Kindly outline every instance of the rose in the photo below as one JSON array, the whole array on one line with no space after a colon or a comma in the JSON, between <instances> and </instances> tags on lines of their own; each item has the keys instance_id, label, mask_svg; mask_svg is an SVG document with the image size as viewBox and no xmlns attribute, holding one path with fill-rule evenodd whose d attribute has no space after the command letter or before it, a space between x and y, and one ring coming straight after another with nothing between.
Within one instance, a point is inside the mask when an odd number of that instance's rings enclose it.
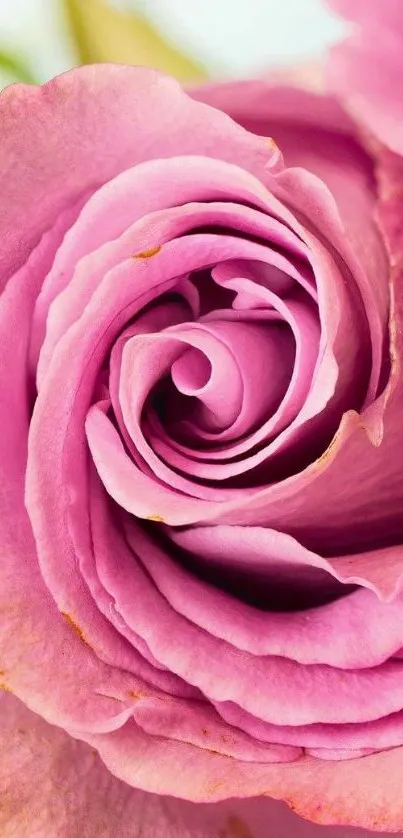
<instances>
[{"instance_id":1,"label":"rose","mask_svg":"<svg viewBox=\"0 0 403 838\"><path fill-rule=\"evenodd\" d=\"M22 88L2 94L6 124L4 157L21 166L4 183L13 189L3 215L3 276L9 279L2 298L4 511L4 682L42 716L97 746L108 767L133 785L201 800L266 792L287 797L299 811L325 821L354 819L337 784L351 772L356 822L376 826L377 798L360 811L360 794L368 795L367 773L400 757L398 750L342 764L336 760L399 744L399 705L400 663L385 663L400 647L399 598L399 553L384 542L400 535L399 463L387 456L394 449L399 417L396 347L391 372L384 348L387 334L388 272L383 246L371 219L375 201L371 161L351 136L352 125L330 101L253 85L220 88L202 94L232 110L232 93L243 122L261 118L260 95L291 163L294 135L279 105L298 122L298 161L330 182L341 216L324 184L304 169L272 174L277 148L182 95L172 84L146 72L113 68L76 72L38 93ZM180 392L205 384L207 360L216 376L226 372L229 399L222 405L223 380L196 417L212 435L212 417L228 424L236 406L249 411L242 432L257 435L291 391L286 419L272 431L274 453L282 441L292 456L273 459L277 483L266 489L262 477L211 491L219 469L201 475L196 503L188 476L175 486L175 470L153 477L164 418L158 408L165 395L157 381L168 371ZM221 585L237 582L225 566L238 562L238 586L246 551L254 557L246 578L254 598L267 577L266 604L273 585L280 609L310 605L308 626L304 612L265 614L200 580L172 560L176 543L201 574L208 558ZM148 409L148 450L135 422L139 395ZM205 274L192 281L182 275L214 263L216 288ZM314 811L319 759L326 756L334 762L320 764L321 802ZM165 518L146 526L118 510L117 502L138 518ZM191 421L182 399L165 426L184 416ZM209 289L200 315L196 292ZM347 582L359 583L362 588L342 596ZM231 388L239 369L244 393ZM376 567L381 557L388 559L388 574ZM118 423L133 463L118 439ZM365 486L356 486L353 475L366 476ZM192 774L172 774L190 763ZM367 550L377 529L377 549ZM315 279L320 306L312 300ZM132 120L140 120L134 143ZM391 804L390 824L399 823ZM300 125L306 112L314 124ZM264 689L270 676L277 689Z\"/></svg>"},{"instance_id":2,"label":"rose","mask_svg":"<svg viewBox=\"0 0 403 838\"><path fill-rule=\"evenodd\" d=\"M332 98L262 82L215 86L193 93L216 108L191 100L175 83L146 70L110 66L76 70L39 90L18 86L2 93L1 339L2 471L1 657L4 685L40 716L94 747L112 773L134 787L199 802L262 795L280 798L311 820L381 829L400 829L401 710L403 697L400 579L403 481L398 453L401 436L400 292L392 227L393 195L386 200L376 183L374 161L352 122ZM389 174L377 153L382 185ZM224 109L249 130L229 120Z\"/></svg>"}]
</instances>

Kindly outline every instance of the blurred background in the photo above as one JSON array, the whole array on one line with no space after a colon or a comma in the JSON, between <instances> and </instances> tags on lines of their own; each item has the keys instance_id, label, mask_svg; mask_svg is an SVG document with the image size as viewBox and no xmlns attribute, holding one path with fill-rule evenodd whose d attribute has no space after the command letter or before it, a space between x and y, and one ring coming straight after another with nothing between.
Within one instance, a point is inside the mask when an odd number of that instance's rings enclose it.
<instances>
[{"instance_id":1,"label":"blurred background","mask_svg":"<svg viewBox=\"0 0 403 838\"><path fill-rule=\"evenodd\" d=\"M75 65L97 61L112 61L156 66L184 81L258 75L291 62L303 62L320 56L327 47L343 35L344 25L328 11L321 0L0 0L0 87L15 80L41 82Z\"/></svg>"}]
</instances>

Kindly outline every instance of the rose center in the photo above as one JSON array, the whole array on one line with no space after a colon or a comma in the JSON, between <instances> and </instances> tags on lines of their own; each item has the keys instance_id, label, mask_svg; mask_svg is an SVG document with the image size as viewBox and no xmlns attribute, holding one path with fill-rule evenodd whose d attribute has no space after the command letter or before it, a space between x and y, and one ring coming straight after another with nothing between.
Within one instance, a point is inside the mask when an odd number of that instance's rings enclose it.
<instances>
[{"instance_id":1,"label":"rose center","mask_svg":"<svg viewBox=\"0 0 403 838\"><path fill-rule=\"evenodd\" d=\"M224 319L226 312L220 312L220 319L206 317L196 323L187 323L171 327L158 334L135 336L128 341L122 354L120 401L125 424L135 444L143 449L144 437L148 440L151 449L156 451L161 443L169 447L177 441L200 448L239 438L261 424L276 410L284 397L292 375L294 358L294 342L291 330L271 314L263 322L249 321L245 313L237 315L235 319ZM149 393L140 395L138 384L143 369L151 372L154 385Z\"/></svg>"}]
</instances>

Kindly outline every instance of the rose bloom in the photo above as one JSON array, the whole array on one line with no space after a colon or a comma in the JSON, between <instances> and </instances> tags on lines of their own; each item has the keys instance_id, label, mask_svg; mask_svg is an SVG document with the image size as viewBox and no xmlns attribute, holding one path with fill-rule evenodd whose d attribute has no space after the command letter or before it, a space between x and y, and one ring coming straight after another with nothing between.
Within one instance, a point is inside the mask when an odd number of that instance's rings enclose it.
<instances>
[{"instance_id":1,"label":"rose bloom","mask_svg":"<svg viewBox=\"0 0 403 838\"><path fill-rule=\"evenodd\" d=\"M3 836L135 835L252 838L351 834L348 825L388 832L403 830L403 554L402 205L401 120L380 108L355 42L336 49L330 63L330 83L348 98L346 110L334 96L270 80L212 85L191 93L151 70L110 65L77 69L39 88L13 85L1 94L0 329L1 389L1 491L0 638L3 806L0 816ZM277 800L316 824L339 824L330 832L299 818Z\"/></svg>"}]
</instances>

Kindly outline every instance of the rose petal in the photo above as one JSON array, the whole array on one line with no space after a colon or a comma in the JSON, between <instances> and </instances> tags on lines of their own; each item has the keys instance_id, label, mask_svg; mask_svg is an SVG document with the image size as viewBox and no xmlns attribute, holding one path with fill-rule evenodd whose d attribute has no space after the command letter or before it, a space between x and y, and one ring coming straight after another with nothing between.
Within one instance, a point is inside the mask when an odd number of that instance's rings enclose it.
<instances>
[{"instance_id":1,"label":"rose petal","mask_svg":"<svg viewBox=\"0 0 403 838\"><path fill-rule=\"evenodd\" d=\"M402 745L403 741L403 712L399 712L371 722L355 724L313 724L297 727L272 725L249 714L232 702L222 702L214 705L221 717L230 725L256 738L259 743L280 743L287 745L301 745L313 755L312 749L317 749L319 758L346 759L356 758L362 755L362 751L374 752Z\"/></svg>"},{"instance_id":2,"label":"rose petal","mask_svg":"<svg viewBox=\"0 0 403 838\"><path fill-rule=\"evenodd\" d=\"M0 773L0 783L4 791L0 820L1 833L6 838L69 838L73 835L91 838L95 835L105 838L136 838L140 831L155 838L208 838L215 835L225 838L267 838L268 829L272 838L322 838L371 838L369 833L341 827L323 828L300 819L283 804L267 798L225 801L213 804L197 804L157 795L153 795L134 789L111 774L94 751L85 744L72 739L64 731L49 725L9 694L3 693L0 699L2 724L0 734L2 758Z\"/></svg>"},{"instance_id":3,"label":"rose petal","mask_svg":"<svg viewBox=\"0 0 403 838\"><path fill-rule=\"evenodd\" d=\"M84 194L112 178L118 173L144 160L181 154L204 154L235 163L264 178L264 166L277 155L266 141L242 130L219 111L205 107L189 98L175 81L147 68L105 65L75 69L41 86L16 85L5 89L1 94L3 179L2 184L3 213L0 230L2 241L7 240L8 246L2 250L1 273L3 283L24 261L44 230L51 225L58 214ZM100 230L99 244L105 240ZM117 217L117 232L122 228Z\"/></svg>"},{"instance_id":4,"label":"rose petal","mask_svg":"<svg viewBox=\"0 0 403 838\"><path fill-rule=\"evenodd\" d=\"M266 529L216 526L167 531L167 552L172 542L185 552L188 570L181 566L172 547L175 563L166 554L162 565L157 551L148 548L139 555L159 588L177 611L213 635L258 655L270 654L284 656L307 664L322 663L349 669L373 666L391 657L402 646L401 612L403 601L401 597L389 603L381 602L372 592L362 589L322 606L294 613L273 613L254 608L213 585L218 575L230 587L232 575L239 579L239 591L245 590L254 583L266 592L266 597L278 598L280 607L284 596L282 585L289 591L302 589L306 596L316 589L319 594L324 590L340 594L340 587L332 584L331 573L345 584L354 581L362 585L366 582L358 576L359 567L354 566L354 557L342 557L350 566L350 575L343 573L343 560L340 572L337 559L327 560L307 551L292 538L282 533ZM370 562L379 569L379 574L389 574L384 554L372 550L364 567L364 575ZM194 566L198 572L198 577L193 577ZM186 587L186 598L181 594ZM200 575L208 580L202 583ZM357 574L354 578L351 569Z\"/></svg>"},{"instance_id":5,"label":"rose petal","mask_svg":"<svg viewBox=\"0 0 403 838\"><path fill-rule=\"evenodd\" d=\"M179 784L182 794L191 800L218 800L230 797L244 797L262 794L285 800L294 811L315 823L360 826L374 830L399 832L403 825L403 815L400 791L403 771L402 747L358 759L339 762L328 762L310 757L305 757L291 764L270 766L244 763L213 754L206 754L193 746L153 737L146 738L131 722L124 729L105 736L91 737L91 741L99 750L103 759L115 775L141 788L175 794ZM157 763L160 771L158 778L154 769ZM172 766L175 766L175 777L172 777ZM308 824L314 836L314 827Z\"/></svg>"},{"instance_id":6,"label":"rose petal","mask_svg":"<svg viewBox=\"0 0 403 838\"><path fill-rule=\"evenodd\" d=\"M26 264L9 282L0 299L0 333L6 337L0 344L1 368L10 373L1 377L1 403L9 409L2 411L2 432L0 436L2 548L7 559L0 565L1 655L2 679L6 685L46 718L62 723L73 718L85 719L90 727L105 731L123 723L130 714L121 702L112 703L103 693L104 686L115 676L108 667L97 659L71 614L60 615L43 582L38 565L35 542L24 504L24 482L26 463L26 447L31 395L28 376L28 356L31 316L42 277L41 268L49 263L60 234L58 225L56 231L45 236ZM113 646L117 658L129 668L135 653L120 639L119 647ZM125 674L115 671L116 680L122 685L132 682ZM107 645L113 640L107 629L104 639ZM55 667L59 672L61 659L63 663L58 679L54 678ZM78 670L85 674L84 680L76 678ZM43 689L44 680L48 682L45 693Z\"/></svg>"},{"instance_id":7,"label":"rose petal","mask_svg":"<svg viewBox=\"0 0 403 838\"><path fill-rule=\"evenodd\" d=\"M383 0L382 4L375 2L370 4L365 0L327 0L328 5L339 14L356 23L363 23L371 21L378 24L380 23L390 29L403 29L400 0Z\"/></svg>"},{"instance_id":8,"label":"rose petal","mask_svg":"<svg viewBox=\"0 0 403 838\"><path fill-rule=\"evenodd\" d=\"M331 50L327 68L329 85L343 100L353 115L369 129L373 135L395 152L401 153L403 148L402 113L401 101L395 81L403 75L402 47L403 39L403 28L401 10L398 0L388 0L384 3L366 3L361 0L328 0L329 4L339 13L354 21L359 27L351 36Z\"/></svg>"}]
</instances>

